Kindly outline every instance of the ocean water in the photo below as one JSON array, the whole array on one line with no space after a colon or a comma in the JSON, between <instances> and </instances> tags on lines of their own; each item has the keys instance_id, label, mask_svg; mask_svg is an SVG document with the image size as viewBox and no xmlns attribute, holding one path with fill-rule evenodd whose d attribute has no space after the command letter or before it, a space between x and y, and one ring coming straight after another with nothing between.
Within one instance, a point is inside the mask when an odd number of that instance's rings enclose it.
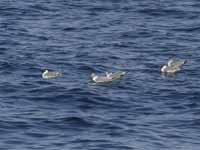
<instances>
[{"instance_id":1,"label":"ocean water","mask_svg":"<svg viewBox=\"0 0 200 150\"><path fill-rule=\"evenodd\" d=\"M200 142L200 64L200 2L196 0L162 0L158 1L152 0L145 1L137 0L36 0L0 0L0 149L5 150L84 150L199 150ZM121 70L129 73L123 78L110 84L93 86L90 85L90 74L94 72L100 74L106 71L118 71ZM160 66L171 57L188 60L182 71L173 76L164 76L160 74ZM62 72L63 76L57 79L47 80L42 79L41 75L44 69L56 70Z\"/></svg>"}]
</instances>

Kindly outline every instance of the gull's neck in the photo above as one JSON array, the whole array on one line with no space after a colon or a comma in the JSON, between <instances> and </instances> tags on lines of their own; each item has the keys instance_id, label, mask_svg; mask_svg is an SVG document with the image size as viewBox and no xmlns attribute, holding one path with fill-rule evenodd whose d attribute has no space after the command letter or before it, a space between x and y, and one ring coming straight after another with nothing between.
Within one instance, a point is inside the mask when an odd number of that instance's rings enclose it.
<instances>
[{"instance_id":1,"label":"gull's neck","mask_svg":"<svg viewBox=\"0 0 200 150\"><path fill-rule=\"evenodd\" d=\"M161 69L161 72L165 72L165 71L167 67L165 64Z\"/></svg>"},{"instance_id":2,"label":"gull's neck","mask_svg":"<svg viewBox=\"0 0 200 150\"><path fill-rule=\"evenodd\" d=\"M48 73L48 69L47 71L46 69L42 75L43 78L45 78Z\"/></svg>"}]
</instances>

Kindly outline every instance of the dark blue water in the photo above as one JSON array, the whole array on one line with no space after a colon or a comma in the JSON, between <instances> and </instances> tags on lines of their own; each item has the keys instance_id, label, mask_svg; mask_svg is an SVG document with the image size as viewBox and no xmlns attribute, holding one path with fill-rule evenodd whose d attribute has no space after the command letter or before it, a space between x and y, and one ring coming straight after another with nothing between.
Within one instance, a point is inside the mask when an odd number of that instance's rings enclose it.
<instances>
[{"instance_id":1,"label":"dark blue water","mask_svg":"<svg viewBox=\"0 0 200 150\"><path fill-rule=\"evenodd\" d=\"M200 142L200 51L200 2L196 0L162 0L158 1L152 0L145 1L137 0L47 0L40 1L30 0L0 0L0 150L25 150L29 149L48 150L156 150L199 150ZM94 86L88 85L89 77L92 72L100 73L120 70L129 72L123 79L108 85ZM175 57L189 61L176 76L162 76L159 71L161 64L165 63L171 57ZM45 68L62 72L64 76L51 80L43 80L40 75Z\"/></svg>"}]
</instances>

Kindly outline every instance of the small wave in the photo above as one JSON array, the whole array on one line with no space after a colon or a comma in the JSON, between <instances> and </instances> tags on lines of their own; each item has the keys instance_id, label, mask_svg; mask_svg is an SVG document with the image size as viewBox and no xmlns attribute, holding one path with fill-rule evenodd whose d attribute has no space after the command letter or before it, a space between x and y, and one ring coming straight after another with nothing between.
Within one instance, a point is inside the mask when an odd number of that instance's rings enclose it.
<instances>
[{"instance_id":1,"label":"small wave","mask_svg":"<svg viewBox=\"0 0 200 150\"><path fill-rule=\"evenodd\" d=\"M200 27L199 26L197 27L192 27L178 28L173 29L171 30L176 31L189 32L195 32L200 31Z\"/></svg>"},{"instance_id":2,"label":"small wave","mask_svg":"<svg viewBox=\"0 0 200 150\"><path fill-rule=\"evenodd\" d=\"M74 27L67 27L62 30L67 31L76 31L78 29Z\"/></svg>"},{"instance_id":3,"label":"small wave","mask_svg":"<svg viewBox=\"0 0 200 150\"><path fill-rule=\"evenodd\" d=\"M72 116L74 117L70 117L60 118L59 120L67 125L71 127L90 127L94 125L92 122L87 120L80 117L78 117Z\"/></svg>"}]
</instances>

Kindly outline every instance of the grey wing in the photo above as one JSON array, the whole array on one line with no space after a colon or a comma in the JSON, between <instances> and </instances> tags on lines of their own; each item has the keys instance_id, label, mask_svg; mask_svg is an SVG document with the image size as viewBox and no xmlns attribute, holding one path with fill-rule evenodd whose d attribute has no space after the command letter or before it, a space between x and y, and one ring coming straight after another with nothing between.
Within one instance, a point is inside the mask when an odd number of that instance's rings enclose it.
<instances>
[{"instance_id":1,"label":"grey wing","mask_svg":"<svg viewBox=\"0 0 200 150\"><path fill-rule=\"evenodd\" d=\"M61 73L57 72L49 72L48 75L50 77L54 77L61 76Z\"/></svg>"},{"instance_id":2,"label":"grey wing","mask_svg":"<svg viewBox=\"0 0 200 150\"><path fill-rule=\"evenodd\" d=\"M121 77L127 73L125 72L115 72L117 73L113 73L110 77L113 79L117 79Z\"/></svg>"},{"instance_id":3,"label":"grey wing","mask_svg":"<svg viewBox=\"0 0 200 150\"><path fill-rule=\"evenodd\" d=\"M170 67L176 66L176 62L178 61L173 58L171 58L168 62L167 66L168 65Z\"/></svg>"},{"instance_id":4,"label":"grey wing","mask_svg":"<svg viewBox=\"0 0 200 150\"><path fill-rule=\"evenodd\" d=\"M168 62L168 66L171 67L178 68L185 64L186 61L182 60L180 60L170 59Z\"/></svg>"}]
</instances>

